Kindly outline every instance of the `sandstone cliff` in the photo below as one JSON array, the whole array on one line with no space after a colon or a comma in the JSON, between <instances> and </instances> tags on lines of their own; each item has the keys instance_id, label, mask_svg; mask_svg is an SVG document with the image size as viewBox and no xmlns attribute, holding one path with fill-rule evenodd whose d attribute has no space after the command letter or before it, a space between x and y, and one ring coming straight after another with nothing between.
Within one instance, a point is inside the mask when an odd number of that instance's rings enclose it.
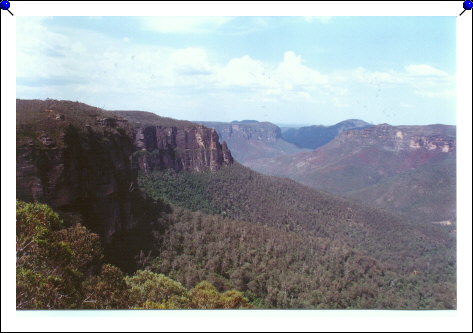
<instances>
[{"instance_id":1,"label":"sandstone cliff","mask_svg":"<svg viewBox=\"0 0 473 333\"><path fill-rule=\"evenodd\" d=\"M198 122L203 125L215 129L221 139L228 143L233 155L237 161L245 165L253 160L263 158L273 158L278 156L300 152L305 150L299 148L292 144L285 141L281 135L281 129L277 126L271 123L246 120L247 121L234 121L229 123L221 122Z\"/></svg>"},{"instance_id":2,"label":"sandstone cliff","mask_svg":"<svg viewBox=\"0 0 473 333\"><path fill-rule=\"evenodd\" d=\"M117 232L133 229L139 224L151 223L153 219L153 204L142 195L136 186L136 178L139 171L149 172L153 170L171 168L177 171L212 171L234 162L226 143L220 144L216 131L196 124L186 123L187 128L178 123L176 127L168 118L165 126L131 123L125 117L80 103L75 102L50 100L42 101L17 100L17 199L44 202L59 210L80 214L84 219L86 226L101 235L107 244ZM155 116L158 124L161 117Z\"/></svg>"},{"instance_id":3,"label":"sandstone cliff","mask_svg":"<svg viewBox=\"0 0 473 333\"><path fill-rule=\"evenodd\" d=\"M277 126L269 122L247 121L234 121L230 123L220 122L199 122L203 125L216 129L223 140L235 139L238 138L248 140L256 140L266 142L274 142L281 137L281 129Z\"/></svg>"},{"instance_id":4,"label":"sandstone cliff","mask_svg":"<svg viewBox=\"0 0 473 333\"><path fill-rule=\"evenodd\" d=\"M381 124L370 128L355 130L349 130L342 133L329 144L340 147L348 144L352 147L357 146L361 148L375 145L384 150L399 152L404 151L421 150L442 152L447 153L456 150L455 128L452 126L439 125L419 126L393 126L386 124Z\"/></svg>"},{"instance_id":5,"label":"sandstone cliff","mask_svg":"<svg viewBox=\"0 0 473 333\"><path fill-rule=\"evenodd\" d=\"M232 156L225 142L220 145L218 135L214 129L209 129L202 126L197 126L189 128L166 127L156 126L150 126L137 128L134 134L134 144L139 150L134 153L133 158L133 162L141 170L148 172L161 169L171 168L177 171L214 171L218 169L223 165L227 165L233 163Z\"/></svg>"}]
</instances>

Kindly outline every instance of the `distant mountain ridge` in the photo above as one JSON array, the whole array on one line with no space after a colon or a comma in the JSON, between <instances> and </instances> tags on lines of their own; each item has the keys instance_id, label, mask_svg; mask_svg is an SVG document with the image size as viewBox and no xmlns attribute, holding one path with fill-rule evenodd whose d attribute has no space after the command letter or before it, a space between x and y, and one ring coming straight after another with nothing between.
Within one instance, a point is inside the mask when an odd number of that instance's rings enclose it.
<instances>
[{"instance_id":1,"label":"distant mountain ridge","mask_svg":"<svg viewBox=\"0 0 473 333\"><path fill-rule=\"evenodd\" d=\"M282 137L280 128L272 123L268 122L261 122L254 120L241 120L243 121L221 122L197 122L209 128L214 128L218 133L220 138L225 141L232 152L233 157L239 162L244 164L255 159L273 157L300 152L305 150L285 141Z\"/></svg>"},{"instance_id":2,"label":"distant mountain ridge","mask_svg":"<svg viewBox=\"0 0 473 333\"><path fill-rule=\"evenodd\" d=\"M291 178L311 187L337 194L352 197L374 206L408 213L410 217L418 218L424 221L437 221L455 219L455 172L456 146L455 127L444 125L414 126L392 126L387 123L362 129L350 130L340 133L334 140L312 152L295 154L271 159L256 160L248 165L255 170L268 174Z\"/></svg>"},{"instance_id":3,"label":"distant mountain ridge","mask_svg":"<svg viewBox=\"0 0 473 333\"><path fill-rule=\"evenodd\" d=\"M302 127L295 129L288 129L282 133L282 137L288 142L292 143L301 148L315 149L324 145L329 142L342 132L351 129L359 129L368 127L373 125L361 120L355 119L349 119L330 126L315 125Z\"/></svg>"}]
</instances>

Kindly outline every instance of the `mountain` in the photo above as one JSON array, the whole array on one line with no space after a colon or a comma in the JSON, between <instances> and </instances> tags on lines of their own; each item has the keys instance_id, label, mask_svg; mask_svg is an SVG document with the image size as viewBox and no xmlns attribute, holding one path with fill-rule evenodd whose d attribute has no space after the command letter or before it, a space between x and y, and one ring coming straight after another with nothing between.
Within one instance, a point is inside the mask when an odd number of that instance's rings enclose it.
<instances>
[{"instance_id":1,"label":"mountain","mask_svg":"<svg viewBox=\"0 0 473 333\"><path fill-rule=\"evenodd\" d=\"M192 211L177 213L177 222L158 235L159 255L154 269L172 277L189 287L200 278L210 279L221 286L228 282L233 287L263 299L266 306L281 308L344 308L351 307L398 308L451 307L454 291L455 243L454 226L423 225L322 192L316 191L287 179L264 176L235 163L215 172L194 173L161 171L141 176L139 182L141 189L157 200Z\"/></svg>"},{"instance_id":2,"label":"mountain","mask_svg":"<svg viewBox=\"0 0 473 333\"><path fill-rule=\"evenodd\" d=\"M430 222L448 220L455 220L455 170L456 150L455 127L443 125L417 126L392 126L384 124L363 129L349 130L341 133L334 140L312 152L254 161L248 165L258 171L273 175L288 177L314 188L354 198L373 206L388 209L394 212L407 214L410 218Z\"/></svg>"},{"instance_id":3,"label":"mountain","mask_svg":"<svg viewBox=\"0 0 473 333\"><path fill-rule=\"evenodd\" d=\"M305 148L313 150L326 144L336 137L337 135L346 130L368 127L372 125L361 120L353 119L343 121L331 126L326 126L316 125L289 129L285 130L282 134L283 139L301 148Z\"/></svg>"},{"instance_id":4,"label":"mountain","mask_svg":"<svg viewBox=\"0 0 473 333\"><path fill-rule=\"evenodd\" d=\"M215 129L221 139L225 141L232 152L232 154L237 161L243 164L258 158L268 158L305 151L305 149L299 148L283 139L281 133L281 129L277 126L268 122L260 122L253 120L245 120L241 121L234 121L229 123L221 122L198 122L207 127Z\"/></svg>"},{"instance_id":5,"label":"mountain","mask_svg":"<svg viewBox=\"0 0 473 333\"><path fill-rule=\"evenodd\" d=\"M49 100L17 100L17 197L21 200L46 202L56 209L80 213L88 222L88 227L109 242L115 233L131 229L146 219L145 208L149 204L136 189L136 178L139 170L150 171L170 168L178 171L183 170L191 171L214 170L233 162L231 154L224 143L220 145L218 136L214 130L193 123L178 121L143 112L138 115L142 123L136 123L129 112L111 112L76 102Z\"/></svg>"},{"instance_id":6,"label":"mountain","mask_svg":"<svg viewBox=\"0 0 473 333\"><path fill-rule=\"evenodd\" d=\"M26 237L17 249L24 266L17 266L17 293L26 304L36 304L29 297L30 293L44 295L36 286L52 288L47 276L60 273L58 295L63 295L69 281L77 287L75 295L60 296L66 301L72 297L82 299L82 282L89 281L85 292L93 298L114 295L124 289L122 273L106 265L100 277L96 276L97 266L80 266L89 260L89 242L94 239L93 255L102 260L97 246L104 248L104 261L118 266L128 275L134 275L133 290L146 295L156 292L156 280L175 290L173 298L149 304L142 296L137 304L153 308L179 307L176 297L185 297L187 288L191 300L199 299L199 307L216 308L210 300L218 293L203 280L210 281L229 301L265 308L374 308L411 309L456 308L454 226L425 225L327 193L308 188L292 180L259 174L233 161L232 154L220 140L215 130L198 124L161 117L146 112L124 111L107 111L76 102L49 100L17 100L17 199L47 203L57 212L68 228L64 230L37 229L38 246L30 247ZM31 222L56 229L57 219L49 208L20 203L21 231L31 233ZM134 307L125 299L118 306L116 302L106 303L106 308ZM100 241L83 230L80 224L100 235ZM152 271L148 281L137 269ZM81 303L68 303L71 308L81 308ZM45 279L34 272L45 269ZM32 263L25 249L35 255ZM176 281L185 286L177 288Z\"/></svg>"}]
</instances>

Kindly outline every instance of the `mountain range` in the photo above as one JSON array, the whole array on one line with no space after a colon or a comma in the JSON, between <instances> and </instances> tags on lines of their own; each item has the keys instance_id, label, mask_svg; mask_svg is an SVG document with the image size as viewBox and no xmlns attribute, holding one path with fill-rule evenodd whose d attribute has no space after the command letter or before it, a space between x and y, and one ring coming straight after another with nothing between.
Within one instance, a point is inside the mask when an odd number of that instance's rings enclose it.
<instances>
[{"instance_id":1,"label":"mountain range","mask_svg":"<svg viewBox=\"0 0 473 333\"><path fill-rule=\"evenodd\" d=\"M376 207L384 208L396 213L405 213L411 219L418 219L426 222L447 221L455 221L456 146L455 127L443 125L417 126L393 126L383 124L362 129L345 130L327 144L311 152L301 153L269 159L260 159L247 163L249 167L264 173L291 178L311 187L337 194L354 198Z\"/></svg>"},{"instance_id":2,"label":"mountain range","mask_svg":"<svg viewBox=\"0 0 473 333\"><path fill-rule=\"evenodd\" d=\"M43 231L37 244L25 258L25 246L16 253L24 258L17 265L17 308L88 308L92 296L96 308L133 308L232 307L283 308L326 308L442 309L456 307L455 244L455 225L426 224L323 191L310 188L290 179L263 175L239 163L240 159L249 164L256 160L267 161L288 158L288 168L301 156L299 162L312 163L314 156L327 176L336 169L334 156L344 153L339 158L374 165L373 172L381 170L384 157L396 152L404 159L385 171L390 176L398 176L395 170L425 167L431 162L448 163L444 156L455 152L455 141L447 137L454 129L438 126L426 129L408 128L396 129L386 125L342 132L328 144L314 151L304 151L283 139L277 127L269 123L241 122L211 126L161 117L149 112L133 111L108 111L77 102L50 100L17 100L17 200L44 203L58 213L68 229L54 231L48 252L35 251L49 242L49 232ZM77 225L83 225L99 237L104 257L77 272L66 266L64 276L74 276L75 294L65 297L66 306L34 301L48 295L65 295L63 289L50 289L49 279L60 286L70 278L54 277L64 264L62 249L70 245L67 256L72 256L74 265L91 255L77 256L93 246L77 246ZM30 229L28 222L44 220L43 208L32 207L33 218L16 218L27 229L17 229L17 236ZM359 146L363 137L384 144L376 149L377 159L360 159L373 149L369 144ZM156 291L155 279L163 279L166 275L166 297ZM131 296L117 303L117 290ZM90 285L101 285L103 290L90 294ZM228 144L219 137L220 131L227 132ZM244 146L235 155L234 148L240 143ZM342 166L339 176L350 176ZM103 271L111 263L119 268ZM39 278L46 268L49 278ZM313 170L312 166L302 164L304 170ZM277 162L272 172L277 173L280 169ZM360 175L351 173L354 183ZM75 237L68 238L68 232L74 232ZM326 154L318 152L328 146ZM146 298L157 293L157 299ZM360 174L365 185L367 178ZM141 268L150 273L143 275Z\"/></svg>"},{"instance_id":3,"label":"mountain range","mask_svg":"<svg viewBox=\"0 0 473 333\"><path fill-rule=\"evenodd\" d=\"M335 138L339 134L349 129L366 128L373 125L361 120L355 119L349 119L330 126L315 125L296 128L289 128L281 134L285 141L292 143L299 147L313 150L326 144Z\"/></svg>"}]
</instances>

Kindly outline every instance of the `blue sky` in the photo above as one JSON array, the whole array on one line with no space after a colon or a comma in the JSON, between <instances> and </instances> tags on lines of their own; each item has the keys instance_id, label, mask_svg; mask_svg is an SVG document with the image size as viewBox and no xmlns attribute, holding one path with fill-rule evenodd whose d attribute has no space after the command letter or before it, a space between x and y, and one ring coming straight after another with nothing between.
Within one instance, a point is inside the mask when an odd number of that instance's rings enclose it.
<instances>
[{"instance_id":1,"label":"blue sky","mask_svg":"<svg viewBox=\"0 0 473 333\"><path fill-rule=\"evenodd\" d=\"M345 119L357 118L374 123L409 124L455 123L455 17L229 17L216 16L212 17L17 17L17 98L50 98L75 100L111 110L144 110L179 119L227 121L249 119L289 124L333 124Z\"/></svg>"}]
</instances>

